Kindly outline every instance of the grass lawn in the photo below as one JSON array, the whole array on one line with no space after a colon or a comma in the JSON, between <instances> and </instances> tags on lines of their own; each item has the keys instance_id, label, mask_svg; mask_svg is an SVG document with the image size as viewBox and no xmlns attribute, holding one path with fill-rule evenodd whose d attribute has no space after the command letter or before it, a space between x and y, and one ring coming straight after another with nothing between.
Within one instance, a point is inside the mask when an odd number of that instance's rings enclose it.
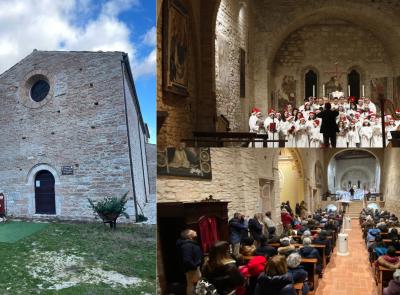
<instances>
[{"instance_id":1,"label":"grass lawn","mask_svg":"<svg viewBox=\"0 0 400 295\"><path fill-rule=\"evenodd\" d=\"M143 225L117 225L117 230L113 231L99 223L87 224L72 224L55 222L34 231L29 231L27 236L16 241L0 242L0 294L116 294L155 294L156 283L156 249L155 226ZM16 224L0 224L0 233L11 232L3 227ZM27 223L22 225L32 229L32 224Z\"/></svg>"}]
</instances>

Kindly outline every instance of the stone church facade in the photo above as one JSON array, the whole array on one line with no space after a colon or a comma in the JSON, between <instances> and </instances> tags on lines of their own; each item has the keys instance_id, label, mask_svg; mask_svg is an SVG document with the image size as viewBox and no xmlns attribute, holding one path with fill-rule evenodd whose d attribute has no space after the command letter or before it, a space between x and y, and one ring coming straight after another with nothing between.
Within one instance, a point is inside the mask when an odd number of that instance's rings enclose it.
<instances>
[{"instance_id":1,"label":"stone church facade","mask_svg":"<svg viewBox=\"0 0 400 295\"><path fill-rule=\"evenodd\" d=\"M36 50L0 76L0 164L0 191L5 195L7 214L13 217L75 219L92 219L94 216L89 206L87 198L99 200L107 196L120 196L129 191L128 212L132 223L146 206L150 196L149 174L146 157L146 146L149 135L147 127L142 118L127 54L120 52L48 52Z\"/></svg>"}]
</instances>

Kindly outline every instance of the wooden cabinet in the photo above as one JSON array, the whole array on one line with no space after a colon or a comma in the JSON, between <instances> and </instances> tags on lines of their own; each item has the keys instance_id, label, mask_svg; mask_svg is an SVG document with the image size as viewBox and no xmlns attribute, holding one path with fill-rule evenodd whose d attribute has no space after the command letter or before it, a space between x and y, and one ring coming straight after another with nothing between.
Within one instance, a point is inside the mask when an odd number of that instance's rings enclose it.
<instances>
[{"instance_id":1,"label":"wooden cabinet","mask_svg":"<svg viewBox=\"0 0 400 295\"><path fill-rule=\"evenodd\" d=\"M198 222L200 218L204 216L208 217L212 217L216 218L218 234L221 240L228 241L229 236L228 223L228 202L212 201L205 201L203 202L165 202L157 204L158 244L158 259L161 260L158 266L158 272L160 283L163 293L170 292L176 294L184 293L185 289L185 278L183 272L180 267L180 259L176 245L176 243L180 236L181 231L188 228L198 231Z\"/></svg>"}]
</instances>

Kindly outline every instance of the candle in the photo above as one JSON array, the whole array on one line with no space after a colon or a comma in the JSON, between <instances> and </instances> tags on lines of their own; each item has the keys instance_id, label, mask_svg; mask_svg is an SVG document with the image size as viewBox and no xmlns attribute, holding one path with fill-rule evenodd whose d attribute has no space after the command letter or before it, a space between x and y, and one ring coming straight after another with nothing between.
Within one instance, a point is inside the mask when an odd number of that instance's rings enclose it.
<instances>
[{"instance_id":1,"label":"candle","mask_svg":"<svg viewBox=\"0 0 400 295\"><path fill-rule=\"evenodd\" d=\"M315 97L315 85L313 85L313 97Z\"/></svg>"},{"instance_id":2,"label":"candle","mask_svg":"<svg viewBox=\"0 0 400 295\"><path fill-rule=\"evenodd\" d=\"M323 84L323 97L325 97L325 84Z\"/></svg>"},{"instance_id":3,"label":"candle","mask_svg":"<svg viewBox=\"0 0 400 295\"><path fill-rule=\"evenodd\" d=\"M365 85L362 85L362 96L365 97Z\"/></svg>"},{"instance_id":4,"label":"candle","mask_svg":"<svg viewBox=\"0 0 400 295\"><path fill-rule=\"evenodd\" d=\"M351 96L350 85L348 85L348 96Z\"/></svg>"}]
</instances>

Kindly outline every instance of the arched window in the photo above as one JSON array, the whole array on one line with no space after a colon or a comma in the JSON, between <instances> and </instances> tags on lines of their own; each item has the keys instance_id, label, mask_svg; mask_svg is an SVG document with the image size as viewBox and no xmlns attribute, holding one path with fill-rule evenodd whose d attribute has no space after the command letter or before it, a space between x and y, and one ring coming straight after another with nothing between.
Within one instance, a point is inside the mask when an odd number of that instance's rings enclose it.
<instances>
[{"instance_id":1,"label":"arched window","mask_svg":"<svg viewBox=\"0 0 400 295\"><path fill-rule=\"evenodd\" d=\"M317 85L317 74L312 70L310 70L306 73L305 78L305 98L307 98L311 96L318 96Z\"/></svg>"},{"instance_id":2,"label":"arched window","mask_svg":"<svg viewBox=\"0 0 400 295\"><path fill-rule=\"evenodd\" d=\"M350 87L350 95L356 97L357 99L360 98L360 75L357 71L353 69L348 75L348 84Z\"/></svg>"}]
</instances>

